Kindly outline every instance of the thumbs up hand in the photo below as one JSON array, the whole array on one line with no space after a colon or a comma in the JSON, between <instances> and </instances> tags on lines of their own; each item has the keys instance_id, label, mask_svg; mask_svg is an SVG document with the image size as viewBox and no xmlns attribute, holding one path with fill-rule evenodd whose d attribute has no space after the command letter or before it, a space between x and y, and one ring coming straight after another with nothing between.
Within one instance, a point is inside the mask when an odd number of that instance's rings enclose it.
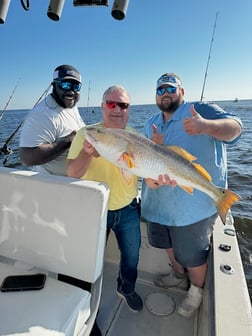
<instances>
[{"instance_id":1,"label":"thumbs up hand","mask_svg":"<svg viewBox=\"0 0 252 336\"><path fill-rule=\"evenodd\" d=\"M163 145L164 141L164 138L162 133L158 133L157 128L158 127L154 124L152 124L152 136L151 140L156 143L160 145Z\"/></svg>"},{"instance_id":2,"label":"thumbs up hand","mask_svg":"<svg viewBox=\"0 0 252 336\"><path fill-rule=\"evenodd\" d=\"M175 187L177 184L175 180L171 180L167 174L163 174L165 175L159 175L158 180L156 180L149 178L145 178L145 181L148 187L152 189L155 189L160 187L169 185L170 186ZM158 127L154 124L152 124L152 136L151 140L156 143L160 145L163 145L164 143L164 137L162 133L158 133L157 128Z\"/></svg>"},{"instance_id":3,"label":"thumbs up hand","mask_svg":"<svg viewBox=\"0 0 252 336\"><path fill-rule=\"evenodd\" d=\"M184 130L190 135L196 135L206 133L204 132L206 121L195 109L193 103L190 108L191 116L192 117L185 118L183 121Z\"/></svg>"}]
</instances>

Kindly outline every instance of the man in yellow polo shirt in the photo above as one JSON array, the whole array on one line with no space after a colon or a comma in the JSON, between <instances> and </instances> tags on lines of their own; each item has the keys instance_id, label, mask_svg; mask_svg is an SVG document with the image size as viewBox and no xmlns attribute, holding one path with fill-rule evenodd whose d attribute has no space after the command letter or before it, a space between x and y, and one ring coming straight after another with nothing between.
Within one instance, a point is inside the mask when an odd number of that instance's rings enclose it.
<instances>
[{"instance_id":1,"label":"man in yellow polo shirt","mask_svg":"<svg viewBox=\"0 0 252 336\"><path fill-rule=\"evenodd\" d=\"M143 303L141 298L135 291L135 285L137 277L137 268L139 257L139 251L141 238L140 231L139 206L136 198L138 190L138 179L136 175L129 181L124 176L122 170L99 155L94 148L85 138L84 127L77 133L71 145L68 156L67 169L67 175L73 177L88 180L92 180L106 183L110 189L109 209L107 220L107 236L111 229L114 231L121 254L119 270L117 281L117 294L125 300L131 310L135 311L139 311L143 309ZM133 131L127 124L129 117L130 96L123 87L117 86L111 86L103 93L103 100L101 105L103 120L99 125L101 127L127 129Z\"/></svg>"}]
</instances>

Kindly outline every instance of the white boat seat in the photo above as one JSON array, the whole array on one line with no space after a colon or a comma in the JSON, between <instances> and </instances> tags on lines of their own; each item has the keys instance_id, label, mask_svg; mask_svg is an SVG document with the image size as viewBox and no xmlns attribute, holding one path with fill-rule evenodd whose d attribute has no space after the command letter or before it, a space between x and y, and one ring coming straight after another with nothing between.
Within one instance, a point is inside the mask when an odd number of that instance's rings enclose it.
<instances>
[{"instance_id":1,"label":"white boat seat","mask_svg":"<svg viewBox=\"0 0 252 336\"><path fill-rule=\"evenodd\" d=\"M0 297L1 335L49 335L49 332L53 332L53 335L80 335L90 315L90 292L81 289L49 277L47 277L45 286L42 290L32 291L25 291L5 293L0 292ZM33 272L24 271L0 262L0 283L7 275L18 274L27 274Z\"/></svg>"},{"instance_id":2,"label":"white boat seat","mask_svg":"<svg viewBox=\"0 0 252 336\"><path fill-rule=\"evenodd\" d=\"M88 336L96 316L100 301L104 253L106 237L106 223L109 192L108 188L100 183L88 181L82 181L60 176L55 176L0 167L0 184L1 188L0 201L0 284L7 275L45 272L47 276L44 288L40 290L16 292L0 292L0 335L13 336L30 335L34 336L51 335L69 336L82 335ZM91 284L91 290L87 291L56 279L58 273L84 281Z\"/></svg>"}]
</instances>

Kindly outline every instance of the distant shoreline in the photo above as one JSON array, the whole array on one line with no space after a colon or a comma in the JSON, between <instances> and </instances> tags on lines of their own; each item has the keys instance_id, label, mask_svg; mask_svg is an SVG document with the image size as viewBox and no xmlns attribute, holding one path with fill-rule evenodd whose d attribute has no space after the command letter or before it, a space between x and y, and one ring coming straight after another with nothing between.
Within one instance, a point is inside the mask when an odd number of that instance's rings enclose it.
<instances>
[{"instance_id":1,"label":"distant shoreline","mask_svg":"<svg viewBox=\"0 0 252 336\"><path fill-rule=\"evenodd\" d=\"M222 103L228 103L226 102L232 103L237 102L233 99L231 100L203 100L203 102L207 102ZM90 107L84 106L78 106L78 108L83 109L88 109L92 110L100 108L100 105L96 105L98 106L88 106ZM9 109L4 112L19 111L24 111L32 109L30 108L17 108L13 109ZM146 106L157 105L154 103L152 104L133 104L130 106ZM250 99L238 99L237 103L243 102L247 102L251 101L252 103L252 98ZM198 101L200 100L189 100L191 101L186 100L188 103Z\"/></svg>"}]
</instances>

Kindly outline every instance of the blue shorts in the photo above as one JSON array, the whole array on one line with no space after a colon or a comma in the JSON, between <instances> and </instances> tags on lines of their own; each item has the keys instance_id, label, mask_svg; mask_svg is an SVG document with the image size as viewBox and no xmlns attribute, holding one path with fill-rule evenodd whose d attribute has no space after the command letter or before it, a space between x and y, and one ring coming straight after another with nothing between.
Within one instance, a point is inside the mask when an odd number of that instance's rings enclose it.
<instances>
[{"instance_id":1,"label":"blue shorts","mask_svg":"<svg viewBox=\"0 0 252 336\"><path fill-rule=\"evenodd\" d=\"M186 226L179 227L162 225L160 224L147 221L147 229L149 244L155 247L166 249L173 248L175 258L184 268L195 267L206 264L210 248L211 238L215 221L218 215L216 214L208 218L193 224Z\"/></svg>"}]
</instances>

